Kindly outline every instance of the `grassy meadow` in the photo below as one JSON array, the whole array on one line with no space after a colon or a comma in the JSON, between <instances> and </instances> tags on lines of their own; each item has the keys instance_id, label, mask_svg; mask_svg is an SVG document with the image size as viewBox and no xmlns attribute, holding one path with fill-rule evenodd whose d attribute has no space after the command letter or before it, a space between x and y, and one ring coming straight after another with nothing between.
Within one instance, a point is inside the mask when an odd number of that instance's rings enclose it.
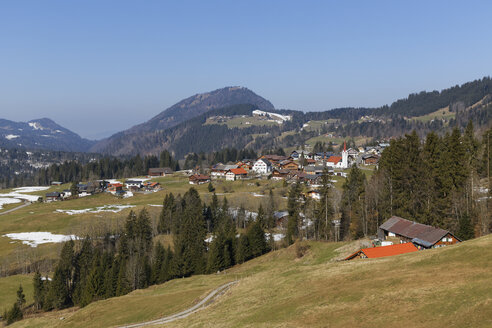
<instances>
[{"instance_id":1,"label":"grassy meadow","mask_svg":"<svg viewBox=\"0 0 492 328\"><path fill-rule=\"evenodd\" d=\"M160 327L371 327L396 326L427 327L490 327L492 323L492 276L489 272L492 268L492 236L487 236L453 246L384 258L347 261L337 261L356 249L357 243L336 243L308 242L309 249L303 257L298 258L295 245L288 248L273 252L228 270L223 274L201 275L183 279L178 279L124 296L94 303L82 309L47 313L39 317L26 319L11 326L14 327L114 327L122 324L150 320L181 311L202 299L210 291L226 282L239 279L238 283L208 307L186 318L166 324Z\"/></svg>"}]
</instances>

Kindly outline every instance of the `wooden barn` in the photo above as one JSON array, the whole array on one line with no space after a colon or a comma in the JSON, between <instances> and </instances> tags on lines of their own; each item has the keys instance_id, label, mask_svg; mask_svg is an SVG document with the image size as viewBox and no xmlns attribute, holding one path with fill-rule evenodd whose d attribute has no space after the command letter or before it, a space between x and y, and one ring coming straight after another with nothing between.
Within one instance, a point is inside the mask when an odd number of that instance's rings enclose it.
<instances>
[{"instance_id":1,"label":"wooden barn","mask_svg":"<svg viewBox=\"0 0 492 328\"><path fill-rule=\"evenodd\" d=\"M462 241L446 230L404 219L400 217L393 216L382 224L379 228L378 233L378 239L385 240L390 237L394 237L399 239L401 243L407 243L411 242L421 248L435 248L455 244Z\"/></svg>"}]
</instances>

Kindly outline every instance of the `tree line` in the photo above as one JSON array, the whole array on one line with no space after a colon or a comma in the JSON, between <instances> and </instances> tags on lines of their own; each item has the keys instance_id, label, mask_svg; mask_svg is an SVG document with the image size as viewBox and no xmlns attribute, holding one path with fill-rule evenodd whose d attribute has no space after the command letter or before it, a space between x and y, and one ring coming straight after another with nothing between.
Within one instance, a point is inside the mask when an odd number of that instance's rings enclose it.
<instances>
[{"instance_id":1,"label":"tree line","mask_svg":"<svg viewBox=\"0 0 492 328\"><path fill-rule=\"evenodd\" d=\"M480 187L487 183L487 177L490 173L490 128L480 141L475 138L473 124L470 122L463 133L457 128L441 137L433 132L427 134L425 140L421 140L415 132L400 138L392 140L389 147L384 150L378 168L369 181L361 169L353 166L344 184L341 205L342 223L341 232L344 237L358 238L375 234L382 221L394 215L452 231L461 239L467 239L486 234L492 231L491 199L483 196Z\"/></svg>"}]
</instances>

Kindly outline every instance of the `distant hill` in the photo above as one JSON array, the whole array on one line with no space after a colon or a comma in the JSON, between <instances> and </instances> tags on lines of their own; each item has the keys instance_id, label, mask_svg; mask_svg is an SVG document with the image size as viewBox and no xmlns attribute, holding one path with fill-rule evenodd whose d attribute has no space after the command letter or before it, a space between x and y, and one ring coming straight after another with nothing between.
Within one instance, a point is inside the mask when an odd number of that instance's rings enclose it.
<instances>
[{"instance_id":1,"label":"distant hill","mask_svg":"<svg viewBox=\"0 0 492 328\"><path fill-rule=\"evenodd\" d=\"M37 149L61 151L86 152L96 142L82 138L77 134L59 125L50 119L45 118L23 122L16 122L4 119L0 119L0 147L5 148L14 148Z\"/></svg>"},{"instance_id":2,"label":"distant hill","mask_svg":"<svg viewBox=\"0 0 492 328\"><path fill-rule=\"evenodd\" d=\"M95 144L91 149L91 151L117 155L134 153L136 150L132 143L134 139L146 135L150 135L158 131L171 128L181 123L194 118L211 110L239 104L250 104L261 110L273 110L274 106L267 100L248 89L243 87L228 87L205 93L195 95L185 99L170 107L143 124L137 125L129 129L116 134Z\"/></svg>"}]
</instances>

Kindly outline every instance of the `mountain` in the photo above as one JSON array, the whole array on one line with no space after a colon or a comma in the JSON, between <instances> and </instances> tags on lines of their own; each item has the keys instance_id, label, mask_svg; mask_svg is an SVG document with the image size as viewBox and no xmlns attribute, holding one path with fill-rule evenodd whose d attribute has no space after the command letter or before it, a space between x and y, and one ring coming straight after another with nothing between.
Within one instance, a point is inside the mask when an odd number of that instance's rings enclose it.
<instances>
[{"instance_id":1,"label":"mountain","mask_svg":"<svg viewBox=\"0 0 492 328\"><path fill-rule=\"evenodd\" d=\"M4 119L0 119L0 147L5 148L14 148L37 149L61 151L86 152L96 142L82 138L77 134L59 125L50 119L46 118L42 118L25 122L16 122Z\"/></svg>"},{"instance_id":2,"label":"mountain","mask_svg":"<svg viewBox=\"0 0 492 328\"><path fill-rule=\"evenodd\" d=\"M133 140L144 135L150 135L158 131L165 130L212 110L240 104L249 104L253 105L258 109L269 111L274 110L274 106L267 100L256 94L252 91L244 87L239 87L227 87L209 92L195 95L185 99L170 107L143 124L137 125L129 129L116 134L95 144L90 151L117 155L134 153L136 149L132 144Z\"/></svg>"}]
</instances>

